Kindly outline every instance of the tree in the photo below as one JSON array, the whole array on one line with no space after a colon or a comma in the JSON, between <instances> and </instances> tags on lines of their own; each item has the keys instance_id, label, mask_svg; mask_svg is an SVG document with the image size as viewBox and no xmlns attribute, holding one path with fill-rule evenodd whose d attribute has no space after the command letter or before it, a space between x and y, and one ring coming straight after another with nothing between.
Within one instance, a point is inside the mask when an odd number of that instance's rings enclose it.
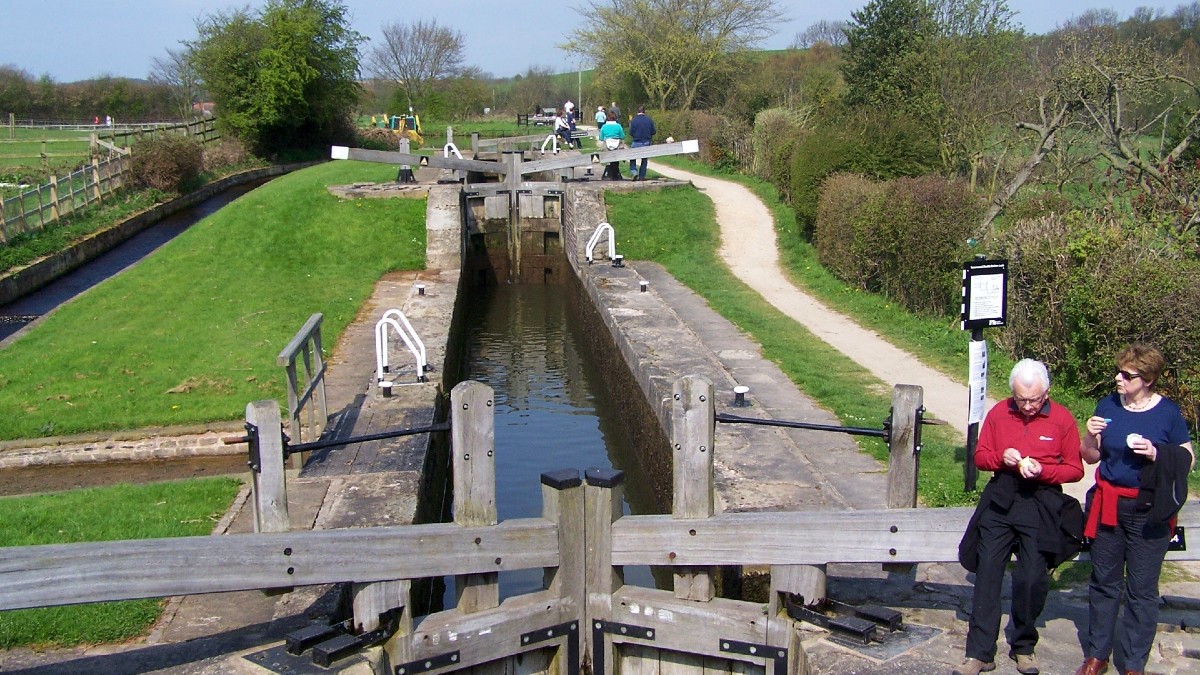
<instances>
[{"instance_id":1,"label":"tree","mask_svg":"<svg viewBox=\"0 0 1200 675\"><path fill-rule=\"evenodd\" d=\"M200 101L200 78L191 62L191 55L188 49L173 50L168 48L166 57L154 57L149 79L152 83L164 86L170 93L171 101L181 119L187 119L193 115L193 104Z\"/></svg>"},{"instance_id":2,"label":"tree","mask_svg":"<svg viewBox=\"0 0 1200 675\"><path fill-rule=\"evenodd\" d=\"M371 72L377 77L394 81L399 84L406 97L410 109L428 95L437 82L455 77L462 71L464 38L461 32L440 25L434 20L406 24L395 23L383 26L383 43L371 49L369 61Z\"/></svg>"},{"instance_id":3,"label":"tree","mask_svg":"<svg viewBox=\"0 0 1200 675\"><path fill-rule=\"evenodd\" d=\"M794 36L791 48L796 49L807 49L819 44L838 47L846 45L846 30L850 24L843 21L832 21L820 20Z\"/></svg>"},{"instance_id":4,"label":"tree","mask_svg":"<svg viewBox=\"0 0 1200 675\"><path fill-rule=\"evenodd\" d=\"M782 16L772 0L591 0L580 11L586 22L585 26L574 31L562 48L582 56L597 59L598 85L614 87L625 77L636 80L659 109L689 109L708 83L729 75L735 68L730 56L750 48L775 32L774 25Z\"/></svg>"},{"instance_id":5,"label":"tree","mask_svg":"<svg viewBox=\"0 0 1200 675\"><path fill-rule=\"evenodd\" d=\"M262 10L254 14L247 8L211 15L197 23L198 40L185 44L191 55L190 61L217 105L219 122L225 129L259 149L271 151L295 145L314 145L345 137L351 127L349 117L360 96L357 45L364 39L349 27L346 7L338 0L270 0Z\"/></svg>"},{"instance_id":6,"label":"tree","mask_svg":"<svg viewBox=\"0 0 1200 675\"><path fill-rule=\"evenodd\" d=\"M937 26L931 6L926 0L871 0L860 10L852 13L852 20L845 32L847 40L843 53L843 74L846 86L846 102L851 105L869 105L898 110L927 109L933 94L932 80L926 56L929 42L935 37Z\"/></svg>"}]
</instances>

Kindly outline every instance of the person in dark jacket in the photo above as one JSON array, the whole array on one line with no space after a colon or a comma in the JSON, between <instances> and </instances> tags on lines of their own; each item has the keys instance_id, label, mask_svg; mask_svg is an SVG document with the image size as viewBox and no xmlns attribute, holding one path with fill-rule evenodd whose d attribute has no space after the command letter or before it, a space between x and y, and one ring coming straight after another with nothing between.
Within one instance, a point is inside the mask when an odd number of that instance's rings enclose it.
<instances>
[{"instance_id":1,"label":"person in dark jacket","mask_svg":"<svg viewBox=\"0 0 1200 675\"><path fill-rule=\"evenodd\" d=\"M1187 488L1180 496L1177 483L1185 480L1195 458L1186 423L1177 405L1154 390L1166 362L1157 348L1134 343L1118 354L1115 376L1116 392L1099 400L1093 416L1087 420L1081 455L1089 463L1098 463L1095 488L1089 493L1089 510L1084 534L1093 539L1090 550L1092 570L1089 586L1089 622L1082 639L1084 661L1076 675L1098 675L1106 670L1110 657L1116 656L1126 675L1143 673L1156 634L1161 567L1173 533L1171 518L1182 504ZM1121 608L1122 640L1114 645Z\"/></svg>"},{"instance_id":2,"label":"person in dark jacket","mask_svg":"<svg viewBox=\"0 0 1200 675\"><path fill-rule=\"evenodd\" d=\"M636 148L649 146L657 130L651 117L645 113L644 106L638 105L637 113L630 122L631 147ZM648 162L648 158L640 158L640 169L636 166L639 160L630 159L629 170L633 180L645 180Z\"/></svg>"},{"instance_id":3,"label":"person in dark jacket","mask_svg":"<svg viewBox=\"0 0 1200 675\"><path fill-rule=\"evenodd\" d=\"M994 669L1001 614L1001 583L1014 546L1018 557L1012 576L1010 655L1019 673L1033 675L1040 672L1034 652L1038 637L1036 624L1048 594L1050 564L1063 553L1043 552L1062 540L1060 516L1054 513L1063 503L1062 484L1079 481L1083 475L1078 427L1074 417L1063 407L1049 400L1050 377L1043 363L1027 358L1014 365L1009 382L1012 396L993 407L983 421L973 459L980 470L994 472L959 550L964 566L974 565L976 576L965 651L966 661L954 671L955 675L974 675Z\"/></svg>"}]
</instances>

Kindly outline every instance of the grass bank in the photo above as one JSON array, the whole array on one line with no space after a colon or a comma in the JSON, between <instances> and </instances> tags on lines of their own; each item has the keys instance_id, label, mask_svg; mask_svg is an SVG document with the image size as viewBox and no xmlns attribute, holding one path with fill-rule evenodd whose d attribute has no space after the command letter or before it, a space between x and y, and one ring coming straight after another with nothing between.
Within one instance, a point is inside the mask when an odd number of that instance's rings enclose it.
<instances>
[{"instance_id":1,"label":"grass bank","mask_svg":"<svg viewBox=\"0 0 1200 675\"><path fill-rule=\"evenodd\" d=\"M391 166L336 161L283 176L246 195L186 231L142 263L109 280L66 305L0 353L0 439L5 439L239 419L247 401L284 396L282 371L274 365L275 356L312 312L325 313L324 334L335 337L351 320L379 277L392 270L422 268L424 257L424 199L342 201L327 193L327 185L363 181L386 181L395 175Z\"/></svg>"},{"instance_id":2,"label":"grass bank","mask_svg":"<svg viewBox=\"0 0 1200 675\"><path fill-rule=\"evenodd\" d=\"M27 546L44 544L207 535L225 512L241 484L233 478L214 478L136 486L125 485L32 496L0 498L0 546ZM141 635L157 620L163 602L157 599L139 600L0 612L0 649L22 646L43 647L121 641Z\"/></svg>"},{"instance_id":3,"label":"grass bank","mask_svg":"<svg viewBox=\"0 0 1200 675\"><path fill-rule=\"evenodd\" d=\"M719 233L711 200L694 189L674 189L661 191L605 195L610 219L619 234L619 247L629 260L653 260L665 266L676 278L702 296L720 313L762 345L765 356L775 362L801 389L849 426L880 426L891 405L891 388L766 302L763 298L735 277L718 259ZM919 486L921 501L930 506L973 504L974 495L962 491L962 449L953 435L943 428L927 427L924 431ZM886 461L887 447L879 440L859 439L860 446L879 460Z\"/></svg>"}]
</instances>

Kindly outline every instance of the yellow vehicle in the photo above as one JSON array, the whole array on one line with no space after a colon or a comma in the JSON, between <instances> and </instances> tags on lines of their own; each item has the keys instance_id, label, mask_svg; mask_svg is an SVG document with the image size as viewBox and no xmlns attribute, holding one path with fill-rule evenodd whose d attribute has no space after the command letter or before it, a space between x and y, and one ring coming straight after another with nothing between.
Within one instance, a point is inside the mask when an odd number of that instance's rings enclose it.
<instances>
[{"instance_id":1,"label":"yellow vehicle","mask_svg":"<svg viewBox=\"0 0 1200 675\"><path fill-rule=\"evenodd\" d=\"M386 118L387 128L391 129L395 134L408 137L415 147L420 147L423 143L422 131L419 116L411 112L407 115L403 116L398 116L394 115Z\"/></svg>"}]
</instances>

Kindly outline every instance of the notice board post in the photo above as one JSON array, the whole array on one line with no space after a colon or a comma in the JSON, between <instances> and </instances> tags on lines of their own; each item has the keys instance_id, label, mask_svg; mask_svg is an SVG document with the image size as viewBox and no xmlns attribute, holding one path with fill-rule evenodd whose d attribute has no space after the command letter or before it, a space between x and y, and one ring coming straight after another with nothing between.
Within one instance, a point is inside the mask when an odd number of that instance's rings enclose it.
<instances>
[{"instance_id":1,"label":"notice board post","mask_svg":"<svg viewBox=\"0 0 1200 675\"><path fill-rule=\"evenodd\" d=\"M983 328L1006 326L1007 306L1007 287L1008 269L1006 260L988 260L978 254L974 260L964 263L963 270L961 326L963 330L971 330L968 385L969 398L966 455L964 465L964 489L971 492L976 489L977 472L974 460L974 454L979 432L979 425L986 414L986 399L988 370L987 347L983 334Z\"/></svg>"}]
</instances>

